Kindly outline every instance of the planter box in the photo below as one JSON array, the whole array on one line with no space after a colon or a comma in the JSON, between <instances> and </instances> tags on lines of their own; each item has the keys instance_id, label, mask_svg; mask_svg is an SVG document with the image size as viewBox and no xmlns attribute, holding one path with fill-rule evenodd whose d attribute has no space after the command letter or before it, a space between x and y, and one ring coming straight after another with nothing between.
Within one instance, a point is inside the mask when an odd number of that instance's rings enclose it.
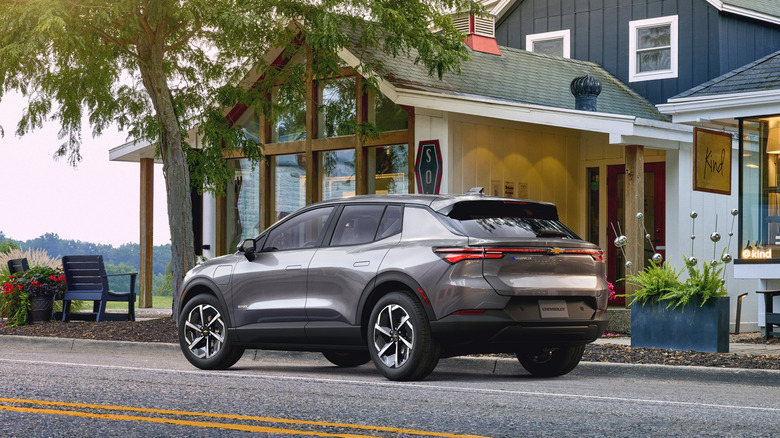
<instances>
[{"instance_id":1,"label":"planter box","mask_svg":"<svg viewBox=\"0 0 780 438\"><path fill-rule=\"evenodd\" d=\"M702 308L698 299L692 300L685 308L667 309L668 302L658 302L648 303L643 306L639 304L631 305L631 347L655 348L680 351L717 352L724 353L729 351L729 310L730 300L728 296L714 299L710 299Z\"/></svg>"}]
</instances>

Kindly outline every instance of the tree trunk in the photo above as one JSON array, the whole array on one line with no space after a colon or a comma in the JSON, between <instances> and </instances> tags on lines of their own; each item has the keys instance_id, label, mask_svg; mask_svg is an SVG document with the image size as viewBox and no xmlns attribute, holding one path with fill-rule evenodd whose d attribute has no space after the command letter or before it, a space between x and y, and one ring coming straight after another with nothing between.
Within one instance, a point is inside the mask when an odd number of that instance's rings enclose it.
<instances>
[{"instance_id":1,"label":"tree trunk","mask_svg":"<svg viewBox=\"0 0 780 438\"><path fill-rule=\"evenodd\" d=\"M172 260L173 316L177 317L178 307L178 298L184 275L195 265L190 181L189 170L185 155L178 117L174 109L173 98L167 83L167 77L163 68L163 45L140 37L139 50L142 60L140 67L144 85L151 98L161 129L159 143L166 185L169 224L171 237Z\"/></svg>"}]
</instances>

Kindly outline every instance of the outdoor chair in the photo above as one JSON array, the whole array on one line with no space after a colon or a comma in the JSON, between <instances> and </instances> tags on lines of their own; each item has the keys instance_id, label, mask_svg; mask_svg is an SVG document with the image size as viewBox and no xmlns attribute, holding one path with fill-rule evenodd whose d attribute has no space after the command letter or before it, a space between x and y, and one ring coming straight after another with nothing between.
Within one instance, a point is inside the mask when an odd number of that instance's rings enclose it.
<instances>
[{"instance_id":1,"label":"outdoor chair","mask_svg":"<svg viewBox=\"0 0 780 438\"><path fill-rule=\"evenodd\" d=\"M12 275L16 273L23 273L30 269L29 267L27 258L20 258L18 259L10 259L7 263L9 270L9 274Z\"/></svg>"},{"instance_id":2,"label":"outdoor chair","mask_svg":"<svg viewBox=\"0 0 780 438\"><path fill-rule=\"evenodd\" d=\"M134 305L136 296L135 287L137 273L118 274L106 275L103 259L101 255L79 255L77 256L63 256L62 261L63 269L66 281L66 289L63 295L63 307L62 318L63 322L74 319L81 320L93 320L98 322L108 320L135 320L135 310ZM108 276L130 275L130 290L126 292L117 292L109 290ZM72 300L80 300L93 301L93 312L89 313L80 312L76 313L70 313L71 304ZM128 302L128 310L127 314L119 313L106 313L106 304L110 301Z\"/></svg>"}]
</instances>

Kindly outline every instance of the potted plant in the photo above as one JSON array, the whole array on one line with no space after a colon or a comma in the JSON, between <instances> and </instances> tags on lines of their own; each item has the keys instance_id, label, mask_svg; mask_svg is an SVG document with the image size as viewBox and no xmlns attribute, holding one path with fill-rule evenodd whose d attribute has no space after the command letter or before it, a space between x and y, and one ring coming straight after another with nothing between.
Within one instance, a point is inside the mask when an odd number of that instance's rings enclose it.
<instances>
[{"instance_id":1,"label":"potted plant","mask_svg":"<svg viewBox=\"0 0 780 438\"><path fill-rule=\"evenodd\" d=\"M52 316L54 299L61 297L65 287L65 279L61 268L54 268L47 266L35 266L24 272L0 278L0 289L2 293L0 297L0 316L7 318L6 323L11 326L23 325L29 322L37 323L51 321Z\"/></svg>"},{"instance_id":2,"label":"potted plant","mask_svg":"<svg viewBox=\"0 0 780 438\"><path fill-rule=\"evenodd\" d=\"M689 350L705 352L728 352L729 314L729 300L721 277L725 262L717 261L697 263L693 257L684 260L688 277L685 281L680 281L680 272L666 262L660 263L651 261L651 265L637 274L628 276L627 281L638 287L631 304L631 347L649 347L685 351Z\"/></svg>"}]
</instances>

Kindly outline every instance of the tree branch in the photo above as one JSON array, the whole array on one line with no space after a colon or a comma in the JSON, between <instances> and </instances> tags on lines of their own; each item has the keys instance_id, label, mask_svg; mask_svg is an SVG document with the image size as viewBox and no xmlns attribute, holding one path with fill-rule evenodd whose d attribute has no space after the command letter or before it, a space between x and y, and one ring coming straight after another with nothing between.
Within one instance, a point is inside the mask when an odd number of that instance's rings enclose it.
<instances>
[{"instance_id":1,"label":"tree branch","mask_svg":"<svg viewBox=\"0 0 780 438\"><path fill-rule=\"evenodd\" d=\"M119 40L108 34L103 30L94 26L93 24L87 23L87 26L100 35L102 38L115 45L121 50L129 56L137 60L141 61L140 56L127 48L130 43L123 43Z\"/></svg>"},{"instance_id":2,"label":"tree branch","mask_svg":"<svg viewBox=\"0 0 780 438\"><path fill-rule=\"evenodd\" d=\"M196 26L177 42L170 45L164 47L164 51L167 52L176 50L188 43L202 28L202 23L198 23ZM172 32L168 34L169 36ZM179 29L181 26L178 26Z\"/></svg>"}]
</instances>

